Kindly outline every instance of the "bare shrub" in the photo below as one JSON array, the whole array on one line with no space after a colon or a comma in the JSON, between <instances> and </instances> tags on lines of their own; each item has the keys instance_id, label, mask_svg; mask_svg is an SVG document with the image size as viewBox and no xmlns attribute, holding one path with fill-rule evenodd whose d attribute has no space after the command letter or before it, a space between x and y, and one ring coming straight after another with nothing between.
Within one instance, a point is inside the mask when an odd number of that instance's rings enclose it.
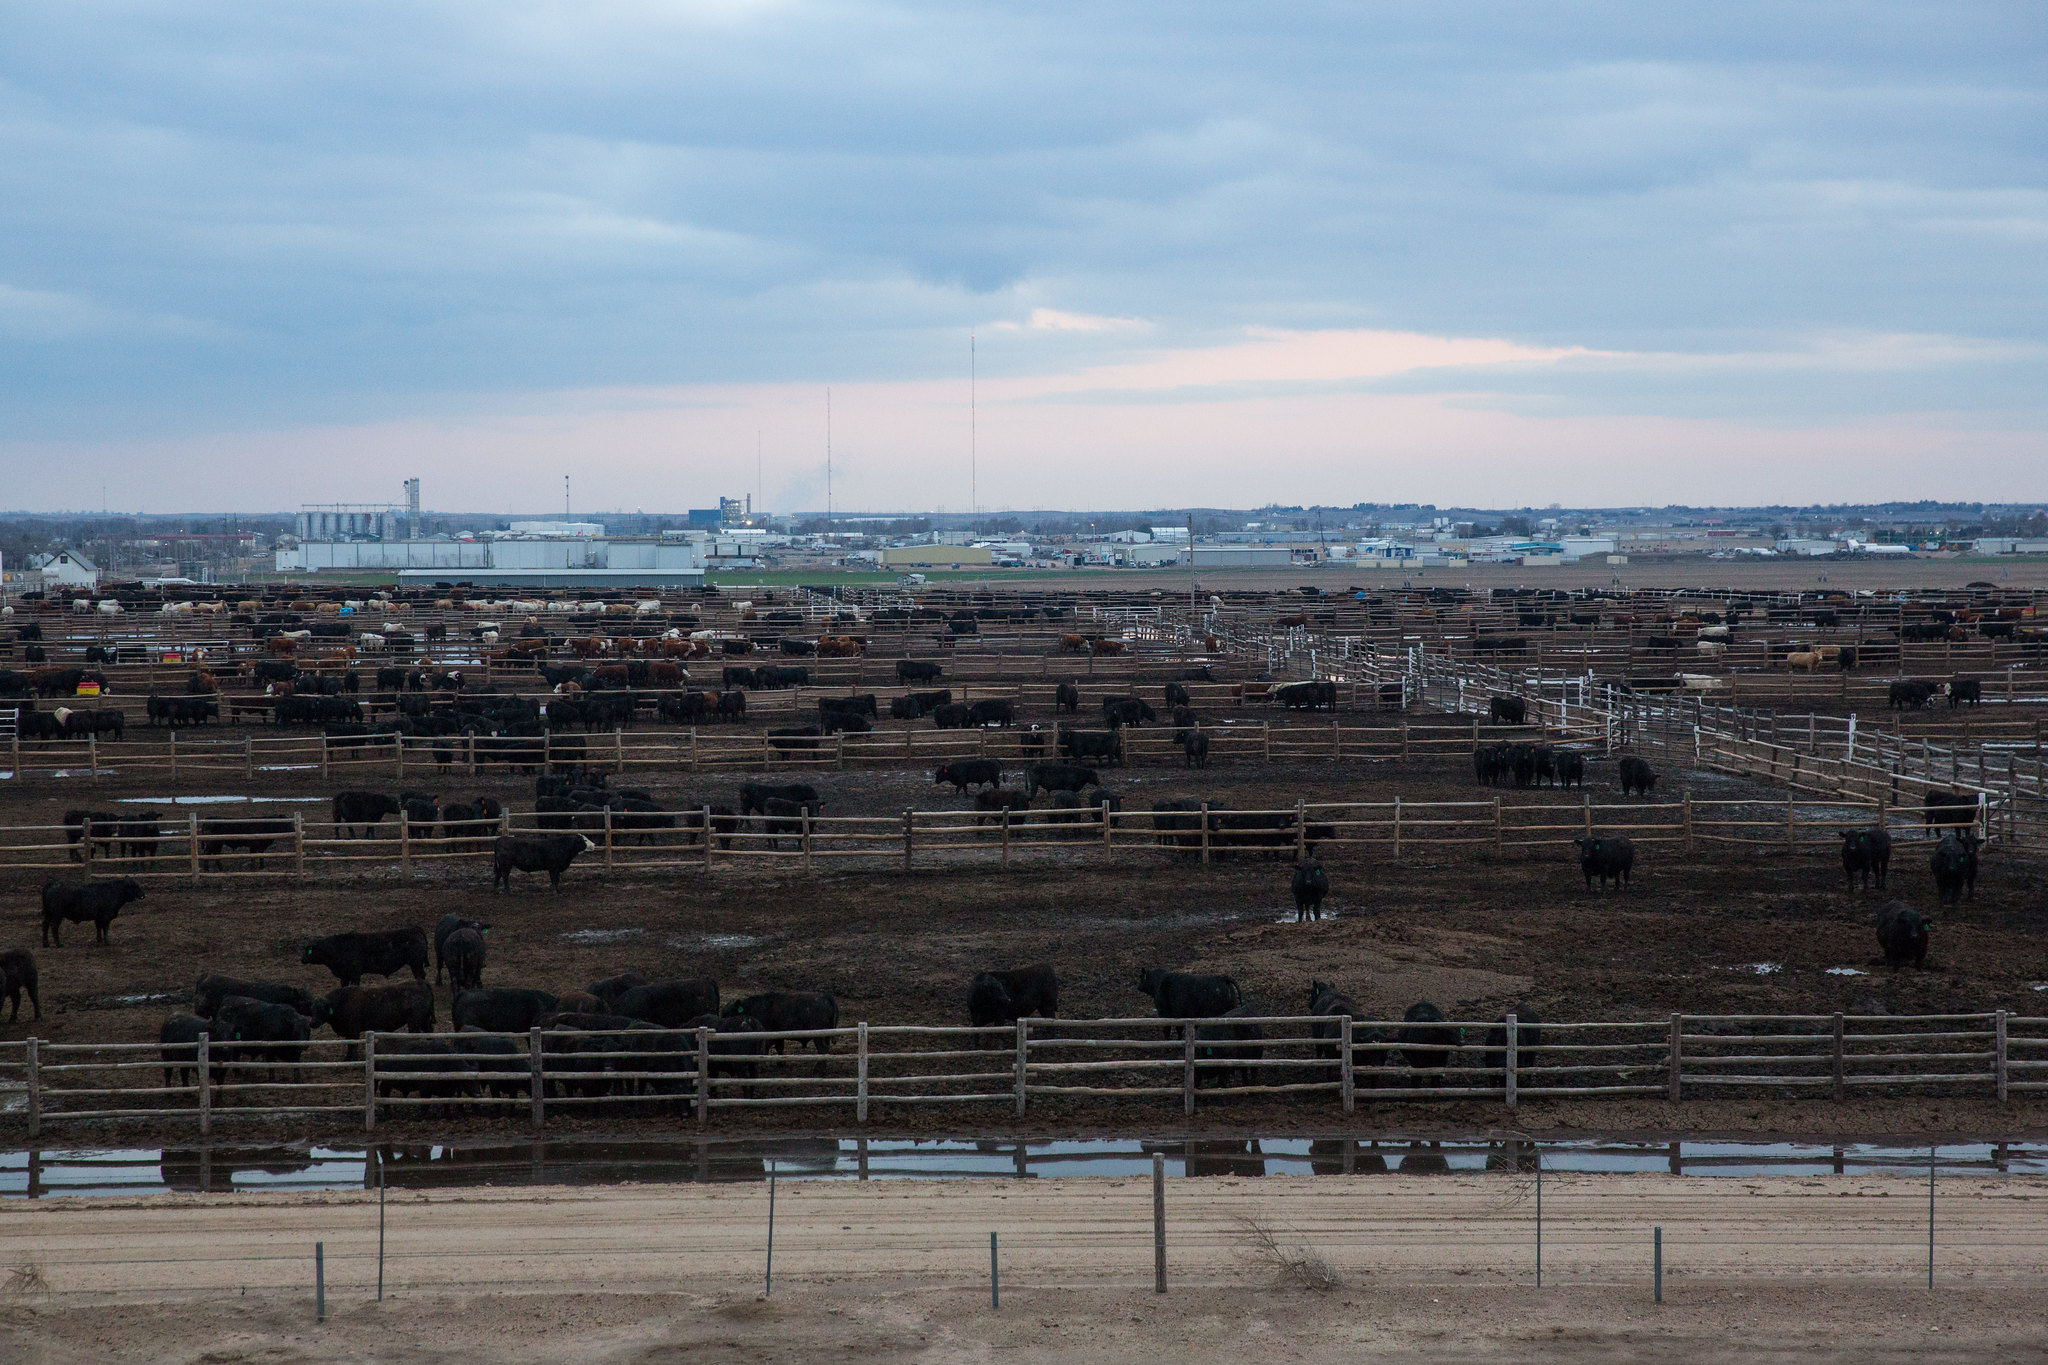
<instances>
[{"instance_id":1,"label":"bare shrub","mask_svg":"<svg viewBox=\"0 0 2048 1365\"><path fill-rule=\"evenodd\" d=\"M1249 1242L1254 1259L1272 1267L1284 1283L1315 1293L1326 1293L1341 1287L1342 1281L1335 1269L1319 1250L1299 1240L1282 1241L1280 1231L1262 1219L1240 1215L1235 1222Z\"/></svg>"},{"instance_id":2,"label":"bare shrub","mask_svg":"<svg viewBox=\"0 0 2048 1365\"><path fill-rule=\"evenodd\" d=\"M40 1264L33 1261L24 1261L11 1268L4 1289L9 1297L24 1297L49 1294L50 1287Z\"/></svg>"}]
</instances>

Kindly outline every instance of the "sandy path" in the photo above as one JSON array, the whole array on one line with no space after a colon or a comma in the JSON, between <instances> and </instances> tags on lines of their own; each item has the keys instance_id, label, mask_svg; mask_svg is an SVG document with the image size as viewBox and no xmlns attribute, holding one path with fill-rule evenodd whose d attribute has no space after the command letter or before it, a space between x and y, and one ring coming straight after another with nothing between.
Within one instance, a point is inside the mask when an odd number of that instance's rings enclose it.
<instances>
[{"instance_id":1,"label":"sandy path","mask_svg":"<svg viewBox=\"0 0 2048 1365\"><path fill-rule=\"evenodd\" d=\"M1925 1292L1926 1186L1904 1178L1684 1179L1661 1176L1545 1176L1545 1291L1533 1290L1534 1199L1527 1176L1288 1177L1171 1182L1167 1192L1170 1294L1153 1295L1149 1180L781 1182L776 1195L776 1295L759 1303L768 1200L765 1186L553 1188L396 1195L388 1206L387 1302L375 1304L375 1195L165 1196L131 1200L50 1199L0 1208L0 1267L40 1266L51 1292L0 1296L0 1359L49 1362L133 1358L196 1360L456 1359L702 1360L859 1358L863 1361L985 1359L1029 1349L1035 1360L1170 1358L1189 1361L1391 1358L1920 1359L2038 1357L2048 1299L2048 1179L1957 1180L1938 1190L1937 1295ZM1329 1293L1308 1293L1252 1251L1247 1217L1325 1256L1341 1285ZM312 1325L312 1246L326 1242L330 1323ZM1650 1228L1665 1228L1667 1304L1650 1304ZM1004 1311L988 1312L988 1231L1001 1232Z\"/></svg>"}]
</instances>

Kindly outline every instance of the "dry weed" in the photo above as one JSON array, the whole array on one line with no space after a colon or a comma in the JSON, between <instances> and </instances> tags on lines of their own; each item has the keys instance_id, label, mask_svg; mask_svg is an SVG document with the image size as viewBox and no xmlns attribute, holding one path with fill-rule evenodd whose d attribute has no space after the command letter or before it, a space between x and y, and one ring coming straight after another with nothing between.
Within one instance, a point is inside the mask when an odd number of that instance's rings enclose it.
<instances>
[{"instance_id":1,"label":"dry weed","mask_svg":"<svg viewBox=\"0 0 2048 1365\"><path fill-rule=\"evenodd\" d=\"M4 1292L11 1297L24 1297L49 1294L50 1286L39 1263L26 1261L13 1266L8 1274Z\"/></svg>"},{"instance_id":2,"label":"dry weed","mask_svg":"<svg viewBox=\"0 0 2048 1365\"><path fill-rule=\"evenodd\" d=\"M1326 1293L1341 1287L1342 1281L1335 1269L1319 1250L1303 1242L1284 1243L1273 1226L1258 1218L1241 1216L1236 1220L1240 1229L1249 1240L1254 1257L1275 1269L1282 1280L1298 1288L1318 1293Z\"/></svg>"}]
</instances>

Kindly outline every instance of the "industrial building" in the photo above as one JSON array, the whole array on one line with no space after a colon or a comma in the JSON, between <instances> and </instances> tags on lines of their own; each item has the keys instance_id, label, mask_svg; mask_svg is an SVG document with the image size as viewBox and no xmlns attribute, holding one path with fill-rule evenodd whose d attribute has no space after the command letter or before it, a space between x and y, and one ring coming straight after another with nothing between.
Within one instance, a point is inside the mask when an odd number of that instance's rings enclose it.
<instances>
[{"instance_id":1,"label":"industrial building","mask_svg":"<svg viewBox=\"0 0 2048 1365\"><path fill-rule=\"evenodd\" d=\"M881 551L881 563L888 568L945 568L967 566L992 566L993 553L988 547L967 545L928 545L892 546Z\"/></svg>"},{"instance_id":2,"label":"industrial building","mask_svg":"<svg viewBox=\"0 0 2048 1365\"><path fill-rule=\"evenodd\" d=\"M705 563L702 544L690 541L643 538L604 538L579 536L468 541L442 540L367 542L306 542L294 550L279 550L276 562L279 572L395 571L400 582L414 584L448 580L540 587L694 587L703 583Z\"/></svg>"}]
</instances>

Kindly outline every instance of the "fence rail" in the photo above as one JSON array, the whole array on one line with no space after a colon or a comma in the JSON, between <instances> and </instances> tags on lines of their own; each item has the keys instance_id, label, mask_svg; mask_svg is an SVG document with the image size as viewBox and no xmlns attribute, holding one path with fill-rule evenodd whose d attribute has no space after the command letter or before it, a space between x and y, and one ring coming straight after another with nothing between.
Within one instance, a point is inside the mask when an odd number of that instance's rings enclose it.
<instances>
[{"instance_id":1,"label":"fence rail","mask_svg":"<svg viewBox=\"0 0 2048 1365\"><path fill-rule=\"evenodd\" d=\"M394 1118L513 1113L544 1127L551 1112L656 1112L708 1125L716 1113L803 1107L847 1110L862 1124L876 1107L935 1105L1002 1107L1021 1119L1035 1104L1162 1101L1192 1116L1200 1103L1285 1097L1354 1111L1362 1103L1484 1099L1515 1107L1525 1100L1743 1092L1776 1095L1918 1089L2001 1100L2048 1091L2048 1018L1997 1013L1920 1016L1764 1015L1541 1023L1516 1018L1430 1022L1291 1015L1197 1019L1027 1019L987 1026L870 1025L760 1032L635 1027L596 1031L537 1027L523 1033L371 1034L358 1041L59 1044L34 1038L0 1045L0 1082L17 1079L30 1137L52 1124L113 1120L194 1121L205 1135L218 1123L255 1118L358 1117L366 1131Z\"/></svg>"},{"instance_id":2,"label":"fence rail","mask_svg":"<svg viewBox=\"0 0 2048 1365\"><path fill-rule=\"evenodd\" d=\"M166 879L356 876L369 865L409 873L441 864L490 864L496 837L578 833L590 842L578 859L609 874L776 864L812 871L857 859L870 871L966 864L1004 868L1032 860L1170 860L1209 863L1239 856L1301 857L1334 853L1399 858L1418 849L1466 849L1497 856L1568 856L1573 838L1621 834L1638 843L1678 845L1687 854L1718 846L1758 847L1805 855L1831 855L1843 830L1884 826L1904 845L1966 825L1991 839L2002 829L1988 806L1968 808L1955 825L1928 825L1917 806L1847 798L1820 801L1785 798L1597 801L1585 792L1536 802L1494 795L1465 801L1306 802L1249 810L1195 802L1170 810L1126 811L1095 805L1013 810L906 810L891 816L742 816L725 807L561 813L518 812L469 822L345 825L303 809L267 816L88 815L80 823L0 826L0 872L64 872Z\"/></svg>"}]
</instances>

